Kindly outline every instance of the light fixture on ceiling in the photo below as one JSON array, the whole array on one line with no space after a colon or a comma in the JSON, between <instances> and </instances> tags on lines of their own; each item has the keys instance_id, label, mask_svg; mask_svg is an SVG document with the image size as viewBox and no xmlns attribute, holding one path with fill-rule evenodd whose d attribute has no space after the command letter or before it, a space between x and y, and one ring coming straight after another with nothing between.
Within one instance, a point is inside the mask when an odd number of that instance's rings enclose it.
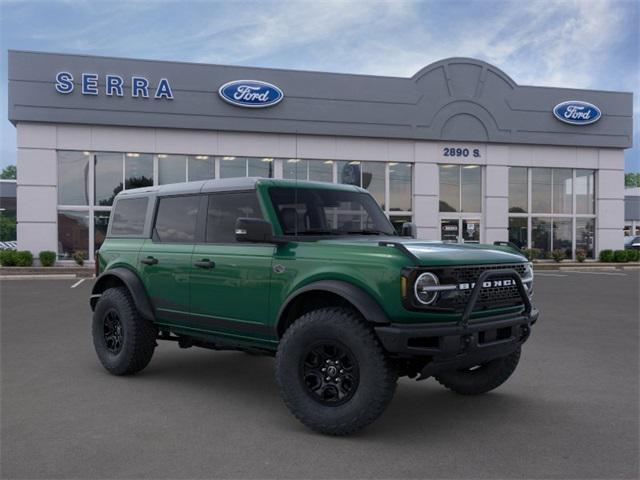
<instances>
[{"instance_id":1,"label":"light fixture on ceiling","mask_svg":"<svg viewBox=\"0 0 640 480\"><path fill-rule=\"evenodd\" d=\"M158 158L162 159L167 158L167 155L165 154L160 154L159 153Z\"/></svg>"},{"instance_id":2,"label":"light fixture on ceiling","mask_svg":"<svg viewBox=\"0 0 640 480\"><path fill-rule=\"evenodd\" d=\"M136 158L140 156L140 154L138 153L127 153L126 155L127 157L131 157Z\"/></svg>"},{"instance_id":3,"label":"light fixture on ceiling","mask_svg":"<svg viewBox=\"0 0 640 480\"><path fill-rule=\"evenodd\" d=\"M224 156L222 159L226 161L236 160L235 159L236 157L234 156Z\"/></svg>"},{"instance_id":4,"label":"light fixture on ceiling","mask_svg":"<svg viewBox=\"0 0 640 480\"><path fill-rule=\"evenodd\" d=\"M199 155L195 156L195 159L200 160L206 160L210 157L209 156L203 155Z\"/></svg>"},{"instance_id":5,"label":"light fixture on ceiling","mask_svg":"<svg viewBox=\"0 0 640 480\"><path fill-rule=\"evenodd\" d=\"M273 158L265 157L266 158L262 158L262 162L264 162L268 163L273 162Z\"/></svg>"}]
</instances>

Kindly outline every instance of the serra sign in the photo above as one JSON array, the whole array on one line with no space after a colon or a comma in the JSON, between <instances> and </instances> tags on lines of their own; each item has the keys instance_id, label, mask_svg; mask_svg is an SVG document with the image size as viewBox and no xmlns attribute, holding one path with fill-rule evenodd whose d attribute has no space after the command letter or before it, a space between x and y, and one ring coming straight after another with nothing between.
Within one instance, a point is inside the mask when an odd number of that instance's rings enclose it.
<instances>
[{"instance_id":1,"label":"serra sign","mask_svg":"<svg viewBox=\"0 0 640 480\"><path fill-rule=\"evenodd\" d=\"M156 99L174 99L169 81L165 78L161 78L154 90L146 76L131 76L130 91L131 97L138 98L150 98L150 94ZM104 77L104 93L108 96L124 97L125 82L122 76L107 73ZM91 95L95 96L99 95L99 75L94 73L82 73L80 77L80 87L82 95ZM64 71L57 73L55 87L56 91L62 94L71 94L75 89L74 76L69 72Z\"/></svg>"}]
</instances>

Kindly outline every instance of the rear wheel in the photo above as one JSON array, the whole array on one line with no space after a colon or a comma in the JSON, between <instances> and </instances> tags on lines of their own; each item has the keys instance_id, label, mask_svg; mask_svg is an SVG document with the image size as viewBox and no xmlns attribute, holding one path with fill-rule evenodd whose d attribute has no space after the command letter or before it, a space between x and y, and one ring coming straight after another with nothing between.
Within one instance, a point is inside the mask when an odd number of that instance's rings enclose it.
<instances>
[{"instance_id":1,"label":"rear wheel","mask_svg":"<svg viewBox=\"0 0 640 480\"><path fill-rule=\"evenodd\" d=\"M500 386L510 377L517 367L521 353L520 347L512 354L492 360L486 363L472 367L472 368L443 372L435 376L436 380L445 387L457 393L464 395L476 395L488 392Z\"/></svg>"},{"instance_id":2,"label":"rear wheel","mask_svg":"<svg viewBox=\"0 0 640 480\"><path fill-rule=\"evenodd\" d=\"M98 357L103 366L111 373L117 375L126 375L138 372L144 368L150 361L156 345L157 329L152 323L140 316L128 290L123 287L107 289L100 298L95 307L92 324L93 343Z\"/></svg>"},{"instance_id":3,"label":"rear wheel","mask_svg":"<svg viewBox=\"0 0 640 480\"><path fill-rule=\"evenodd\" d=\"M393 397L397 381L397 373L386 357L371 330L353 311L340 308L323 308L303 315L286 331L280 343L276 358L276 378L286 405L301 422L310 428L321 433L333 435L346 435L361 429L368 425L381 415Z\"/></svg>"}]
</instances>

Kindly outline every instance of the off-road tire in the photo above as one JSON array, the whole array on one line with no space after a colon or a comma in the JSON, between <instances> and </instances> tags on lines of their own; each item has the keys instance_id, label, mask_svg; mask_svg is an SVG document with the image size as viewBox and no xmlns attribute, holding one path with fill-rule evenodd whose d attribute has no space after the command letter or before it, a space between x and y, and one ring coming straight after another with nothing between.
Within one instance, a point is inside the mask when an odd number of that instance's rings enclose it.
<instances>
[{"instance_id":1,"label":"off-road tire","mask_svg":"<svg viewBox=\"0 0 640 480\"><path fill-rule=\"evenodd\" d=\"M492 360L472 370L468 369L443 372L434 377L440 384L453 391L459 394L466 395L479 395L490 391L500 386L510 377L517 367L521 353L520 347L517 350L506 356Z\"/></svg>"},{"instance_id":2,"label":"off-road tire","mask_svg":"<svg viewBox=\"0 0 640 480\"><path fill-rule=\"evenodd\" d=\"M92 332L94 347L100 361L107 371L115 375L129 375L139 372L147 366L152 357L156 344L157 329L151 322L143 318L137 310L128 290L122 287L108 289L102 294L95 307L92 324ZM105 335L105 324L107 315L115 313L120 323L122 335L121 347L116 354L109 349Z\"/></svg>"},{"instance_id":3,"label":"off-road tire","mask_svg":"<svg viewBox=\"0 0 640 480\"><path fill-rule=\"evenodd\" d=\"M357 313L343 308L322 308L305 314L295 321L286 331L279 345L275 363L276 379L285 403L289 409L298 420L311 429L320 433L339 436L353 433L367 426L379 417L387 407L395 392L398 375L396 370L386 356L370 328ZM358 375L357 385L344 403L330 406L320 402L307 387L302 371L307 353L319 342L336 342L349 351L356 363Z\"/></svg>"}]
</instances>

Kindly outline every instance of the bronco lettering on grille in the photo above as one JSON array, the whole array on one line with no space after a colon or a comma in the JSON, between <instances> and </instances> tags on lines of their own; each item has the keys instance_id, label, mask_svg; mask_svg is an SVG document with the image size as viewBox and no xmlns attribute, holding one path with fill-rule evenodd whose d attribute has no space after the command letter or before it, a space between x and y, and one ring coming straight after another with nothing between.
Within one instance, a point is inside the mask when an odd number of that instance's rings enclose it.
<instances>
[{"instance_id":1,"label":"bronco lettering on grille","mask_svg":"<svg viewBox=\"0 0 640 480\"><path fill-rule=\"evenodd\" d=\"M502 287L510 287L515 286L515 281L511 279L506 279L504 280L499 280L487 281L483 282L482 286L483 288ZM474 288L476 284L474 283L461 283L457 286L459 290L466 290Z\"/></svg>"}]
</instances>

